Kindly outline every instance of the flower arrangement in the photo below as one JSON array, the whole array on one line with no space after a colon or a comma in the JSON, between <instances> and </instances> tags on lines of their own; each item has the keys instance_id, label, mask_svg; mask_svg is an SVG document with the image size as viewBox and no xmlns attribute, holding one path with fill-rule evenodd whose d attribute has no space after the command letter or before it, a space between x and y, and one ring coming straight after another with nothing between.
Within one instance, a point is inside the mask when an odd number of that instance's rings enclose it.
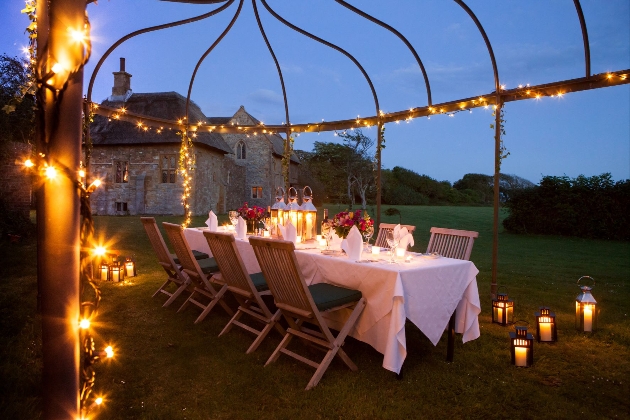
<instances>
[{"instance_id":1,"label":"flower arrangement","mask_svg":"<svg viewBox=\"0 0 630 420\"><path fill-rule=\"evenodd\" d=\"M346 238L352 227L356 225L361 234L366 231L368 227L373 226L374 222L367 213L360 210L352 212L344 211L336 214L330 223L334 229L336 234L341 238Z\"/></svg>"},{"instance_id":2,"label":"flower arrangement","mask_svg":"<svg viewBox=\"0 0 630 420\"><path fill-rule=\"evenodd\" d=\"M264 218L266 211L264 208L255 205L249 209L247 201L241 207L237 209L238 214L245 220L260 221Z\"/></svg>"}]
</instances>

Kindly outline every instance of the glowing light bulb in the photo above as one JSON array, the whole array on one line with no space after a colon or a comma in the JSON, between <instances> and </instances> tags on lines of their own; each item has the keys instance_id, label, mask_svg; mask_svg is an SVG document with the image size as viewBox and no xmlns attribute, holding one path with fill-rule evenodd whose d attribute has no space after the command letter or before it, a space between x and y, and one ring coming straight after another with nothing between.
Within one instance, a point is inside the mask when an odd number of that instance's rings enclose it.
<instances>
[{"instance_id":1,"label":"glowing light bulb","mask_svg":"<svg viewBox=\"0 0 630 420\"><path fill-rule=\"evenodd\" d=\"M70 29L69 27L69 32L72 39L77 42L84 42L86 37L84 32L80 30Z\"/></svg>"},{"instance_id":2,"label":"glowing light bulb","mask_svg":"<svg viewBox=\"0 0 630 420\"><path fill-rule=\"evenodd\" d=\"M107 346L105 349L106 357L108 358L112 358L114 356L114 352L112 346Z\"/></svg>"},{"instance_id":3,"label":"glowing light bulb","mask_svg":"<svg viewBox=\"0 0 630 420\"><path fill-rule=\"evenodd\" d=\"M82 319L79 324L80 328L83 329L88 329L90 326L90 321L87 319Z\"/></svg>"},{"instance_id":4,"label":"glowing light bulb","mask_svg":"<svg viewBox=\"0 0 630 420\"><path fill-rule=\"evenodd\" d=\"M97 399L96 397L95 403L98 405L102 404L103 400L103 398L102 397L98 397Z\"/></svg>"},{"instance_id":5,"label":"glowing light bulb","mask_svg":"<svg viewBox=\"0 0 630 420\"><path fill-rule=\"evenodd\" d=\"M63 71L63 67L60 63L56 63L52 66L51 71L56 74L62 71Z\"/></svg>"},{"instance_id":6,"label":"glowing light bulb","mask_svg":"<svg viewBox=\"0 0 630 420\"><path fill-rule=\"evenodd\" d=\"M34 165L34 163L29 159L28 159L24 162L24 166L28 167L29 168L33 167Z\"/></svg>"},{"instance_id":7,"label":"glowing light bulb","mask_svg":"<svg viewBox=\"0 0 630 420\"><path fill-rule=\"evenodd\" d=\"M102 256L106 254L106 248L102 246L98 246L93 250L93 254L97 256Z\"/></svg>"},{"instance_id":8,"label":"glowing light bulb","mask_svg":"<svg viewBox=\"0 0 630 420\"><path fill-rule=\"evenodd\" d=\"M85 176L85 171L83 170L79 170L79 172L78 173L80 178L84 178Z\"/></svg>"},{"instance_id":9,"label":"glowing light bulb","mask_svg":"<svg viewBox=\"0 0 630 420\"><path fill-rule=\"evenodd\" d=\"M45 176L52 180L56 178L57 174L57 169L52 166L47 166L45 170Z\"/></svg>"}]
</instances>

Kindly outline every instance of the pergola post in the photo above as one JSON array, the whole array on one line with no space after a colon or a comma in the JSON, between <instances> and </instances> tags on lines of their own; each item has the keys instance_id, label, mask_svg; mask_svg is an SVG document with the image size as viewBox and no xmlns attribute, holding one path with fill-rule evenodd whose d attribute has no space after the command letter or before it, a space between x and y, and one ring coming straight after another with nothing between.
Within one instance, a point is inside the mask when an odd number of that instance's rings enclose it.
<instances>
[{"instance_id":1,"label":"pergola post","mask_svg":"<svg viewBox=\"0 0 630 420\"><path fill-rule=\"evenodd\" d=\"M376 173L376 204L377 208L376 213L376 227L380 226L381 214L381 184L382 186L381 177L381 162L382 134L383 124L379 122L377 126L378 130L377 136L376 159L376 166L377 164Z\"/></svg>"},{"instance_id":2,"label":"pergola post","mask_svg":"<svg viewBox=\"0 0 630 420\"><path fill-rule=\"evenodd\" d=\"M86 0L38 0L37 5L38 21L38 73L43 82L38 88L40 120L43 124L39 132L38 153L44 153L41 162L56 169L56 177L50 170L48 178L39 173L42 179L37 203L38 225L38 264L38 271L41 294L43 375L43 415L44 419L78 419L80 415L79 392L79 369L80 339L78 323L80 312L80 212L80 195L77 185L81 146L81 123L83 76L82 65L83 47L69 36L70 30L84 31Z\"/></svg>"},{"instance_id":3,"label":"pergola post","mask_svg":"<svg viewBox=\"0 0 630 420\"><path fill-rule=\"evenodd\" d=\"M498 264L498 240L499 218L499 196L501 157L501 137L502 131L501 122L501 115L503 104L501 97L497 94L495 113L495 120L494 124L495 132L494 178L493 187L493 234L492 257L492 270L491 297L496 299L497 286Z\"/></svg>"}]
</instances>

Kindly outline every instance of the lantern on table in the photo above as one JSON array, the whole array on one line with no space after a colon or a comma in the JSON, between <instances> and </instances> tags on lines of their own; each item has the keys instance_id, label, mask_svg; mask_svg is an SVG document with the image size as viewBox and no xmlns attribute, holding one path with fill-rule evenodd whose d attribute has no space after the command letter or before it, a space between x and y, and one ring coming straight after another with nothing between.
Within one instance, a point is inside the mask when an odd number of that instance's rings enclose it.
<instances>
[{"instance_id":1,"label":"lantern on table","mask_svg":"<svg viewBox=\"0 0 630 420\"><path fill-rule=\"evenodd\" d=\"M536 320L536 337L538 342L556 342L557 340L556 318L554 313L550 311L550 308L544 306L539 308L541 310L535 314Z\"/></svg>"},{"instance_id":2,"label":"lantern on table","mask_svg":"<svg viewBox=\"0 0 630 420\"><path fill-rule=\"evenodd\" d=\"M583 276L578 279L577 285L583 279L589 279L593 281L592 286L580 286L581 292L576 299L576 327L579 331L588 332L593 332L596 330L597 320L597 302L591 294L592 287L595 283L595 280L589 276Z\"/></svg>"},{"instance_id":3,"label":"lantern on table","mask_svg":"<svg viewBox=\"0 0 630 420\"><path fill-rule=\"evenodd\" d=\"M293 225L296 229L296 233L298 238L302 236L302 228L303 214L297 201L298 198L297 191L294 187L289 187L289 202L285 211L286 224L290 220Z\"/></svg>"},{"instance_id":4,"label":"lantern on table","mask_svg":"<svg viewBox=\"0 0 630 420\"><path fill-rule=\"evenodd\" d=\"M504 326L508 325L513 323L513 300L509 299L508 293L497 293L497 297L492 300L492 322Z\"/></svg>"},{"instance_id":5,"label":"lantern on table","mask_svg":"<svg viewBox=\"0 0 630 420\"><path fill-rule=\"evenodd\" d=\"M132 257L127 257L125 263L125 275L128 277L133 277L137 275L136 272L136 267L135 262Z\"/></svg>"},{"instance_id":6,"label":"lantern on table","mask_svg":"<svg viewBox=\"0 0 630 420\"><path fill-rule=\"evenodd\" d=\"M305 186L303 190L303 202L301 206L301 210L303 214L303 218L302 239L304 241L308 240L315 239L317 235L317 211L316 207L312 204L312 190L309 186ZM308 188L308 194L306 193Z\"/></svg>"},{"instance_id":7,"label":"lantern on table","mask_svg":"<svg viewBox=\"0 0 630 420\"><path fill-rule=\"evenodd\" d=\"M530 367L533 363L533 348L534 340L532 334L528 333L526 326L515 326L515 332L509 332L510 340L511 363L516 366L521 367Z\"/></svg>"},{"instance_id":8,"label":"lantern on table","mask_svg":"<svg viewBox=\"0 0 630 420\"><path fill-rule=\"evenodd\" d=\"M275 203L271 207L270 211L271 215L271 219L272 229L277 237L279 233L277 226L279 224L284 224L284 211L286 207L284 200L285 192L282 187L277 187L276 190Z\"/></svg>"}]
</instances>

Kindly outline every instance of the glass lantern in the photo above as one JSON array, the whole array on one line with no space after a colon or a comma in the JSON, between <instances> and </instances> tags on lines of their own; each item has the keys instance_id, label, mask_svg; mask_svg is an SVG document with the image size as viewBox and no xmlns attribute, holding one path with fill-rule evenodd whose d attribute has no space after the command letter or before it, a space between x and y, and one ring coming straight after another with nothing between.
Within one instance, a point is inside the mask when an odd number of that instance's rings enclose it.
<instances>
[{"instance_id":1,"label":"glass lantern","mask_svg":"<svg viewBox=\"0 0 630 420\"><path fill-rule=\"evenodd\" d=\"M515 332L509 332L510 340L511 364L520 367L530 367L533 363L533 350L534 340L532 334L528 333L526 326L515 326Z\"/></svg>"},{"instance_id":2,"label":"glass lantern","mask_svg":"<svg viewBox=\"0 0 630 420\"><path fill-rule=\"evenodd\" d=\"M296 233L298 237L302 237L302 223L303 219L299 204L298 203L298 199L297 190L293 187L289 187L289 202L285 211L285 225L290 220L293 225L296 229Z\"/></svg>"},{"instance_id":3,"label":"glass lantern","mask_svg":"<svg viewBox=\"0 0 630 420\"><path fill-rule=\"evenodd\" d=\"M99 266L100 279L106 281L110 280L109 275L109 265L106 261L102 261L100 267Z\"/></svg>"},{"instance_id":4,"label":"glass lantern","mask_svg":"<svg viewBox=\"0 0 630 420\"><path fill-rule=\"evenodd\" d=\"M504 326L508 325L513 323L513 300L509 299L508 293L497 293L497 297L494 299L492 299L492 322Z\"/></svg>"},{"instance_id":5,"label":"glass lantern","mask_svg":"<svg viewBox=\"0 0 630 420\"><path fill-rule=\"evenodd\" d=\"M554 313L550 311L549 307L539 307L540 311L535 313L536 323L536 337L538 342L556 342L557 340L556 318Z\"/></svg>"},{"instance_id":6,"label":"glass lantern","mask_svg":"<svg viewBox=\"0 0 630 420\"><path fill-rule=\"evenodd\" d=\"M124 266L125 264L125 275L128 277L133 277L137 275L136 272L136 267L135 262L131 257L127 257Z\"/></svg>"},{"instance_id":7,"label":"glass lantern","mask_svg":"<svg viewBox=\"0 0 630 420\"><path fill-rule=\"evenodd\" d=\"M592 287L595 283L595 280L589 276L583 276L578 279L577 285L583 279L589 279L593 282L591 286L580 286L581 292L576 299L576 327L578 331L589 332L593 332L596 330L597 320L597 302L591 294Z\"/></svg>"},{"instance_id":8,"label":"glass lantern","mask_svg":"<svg viewBox=\"0 0 630 420\"><path fill-rule=\"evenodd\" d=\"M271 207L270 211L271 223L272 234L278 236L279 232L277 228L277 224L284 224L284 211L286 207L285 201L285 192L283 187L277 187L276 190L275 203Z\"/></svg>"},{"instance_id":9,"label":"glass lantern","mask_svg":"<svg viewBox=\"0 0 630 420\"><path fill-rule=\"evenodd\" d=\"M303 214L303 218L302 239L303 241L315 239L317 235L317 210L312 202L312 190L309 186L305 186L303 190L303 202L301 206L301 210ZM308 194L306 193L308 188Z\"/></svg>"}]
</instances>

